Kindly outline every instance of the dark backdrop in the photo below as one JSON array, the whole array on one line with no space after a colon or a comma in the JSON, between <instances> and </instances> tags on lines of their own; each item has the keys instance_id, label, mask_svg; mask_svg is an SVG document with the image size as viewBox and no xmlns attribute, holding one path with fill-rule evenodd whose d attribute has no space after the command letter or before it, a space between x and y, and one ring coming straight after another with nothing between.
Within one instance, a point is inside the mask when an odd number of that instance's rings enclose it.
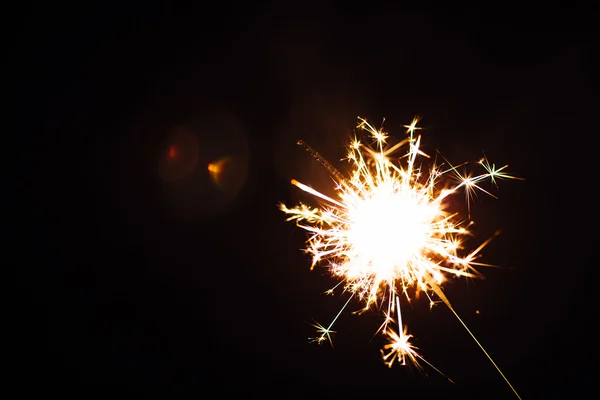
<instances>
[{"instance_id":1,"label":"dark backdrop","mask_svg":"<svg viewBox=\"0 0 600 400\"><path fill-rule=\"evenodd\" d=\"M421 355L455 381L454 385L425 365L426 376L406 368L386 368L379 356L380 338L371 339L380 321L376 313L358 316L346 311L336 324L335 346L308 344L312 318L326 325L346 300L321 294L336 283L321 269L309 271L310 259L300 251L306 238L276 207L281 200L290 205L307 198L289 183L292 177L330 191L328 173L295 143L303 138L341 169L345 143L361 115L399 138L414 115L422 116L423 149L433 155L437 149L455 163L478 159L484 154L526 180L501 182L495 199L481 194L471 203L476 245L499 229L503 233L484 250L484 260L503 268L482 268L486 281L451 280L444 288L454 306L524 399L577 398L577 392L591 387L598 352L593 344L594 286L591 239L595 230L595 88L592 11L572 9L522 10L493 8L428 10L383 6L286 5L258 7L201 3L191 6L126 2L120 6L31 6L15 17L14 44L17 73L8 79L17 90L8 109L19 120L8 151L23 157L8 167L16 193L30 194L7 213L11 224L7 265L19 275L14 307L17 357L12 369L22 390L43 390L50 394L139 393L296 397L387 396L410 398L513 398L509 388L447 308L418 300L405 313Z\"/></svg>"}]
</instances>

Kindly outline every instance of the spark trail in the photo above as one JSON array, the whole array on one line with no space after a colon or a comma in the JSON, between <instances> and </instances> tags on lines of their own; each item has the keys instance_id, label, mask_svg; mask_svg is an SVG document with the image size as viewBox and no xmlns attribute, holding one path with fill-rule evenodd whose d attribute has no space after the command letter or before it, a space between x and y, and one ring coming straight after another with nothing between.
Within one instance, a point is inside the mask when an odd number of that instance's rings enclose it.
<instances>
[{"instance_id":1,"label":"spark trail","mask_svg":"<svg viewBox=\"0 0 600 400\"><path fill-rule=\"evenodd\" d=\"M477 190L492 195L480 185L485 181L491 181L495 186L500 179L521 179L505 173L506 165L498 168L484 157L476 164L483 170L480 174L459 172L466 163L457 166L433 163L427 171L417 164L418 157L430 158L420 148L421 136L416 134L419 118L414 118L410 125L405 125L407 137L392 146L388 144L389 135L381 129L376 129L364 119L359 118L358 133L367 133L372 145L365 144L356 137L348 147L346 159L351 165L351 174L346 178L317 152L302 141L297 142L325 167L335 181L336 198L330 197L304 184L292 179L292 184L316 198L320 206L314 207L301 203L291 209L280 203L280 210L289 215L287 221L293 221L309 234L305 251L312 256L311 269L318 265L325 265L333 277L339 279L343 290L351 294L348 300L327 328L318 323L314 325L320 334L314 341L320 343L326 340L331 341L332 327L352 298L362 301L364 312L375 306L385 310L385 320L377 332L383 332L389 341L382 349L382 358L390 368L396 360L403 365L408 360L420 368L420 360L442 373L417 353L407 329L402 323L399 295L410 299L410 292L426 294L432 306L434 296L440 299L452 312L488 358L518 398L518 394L500 369L460 318L440 288L448 276L474 278L482 276L475 267L489 265L477 261L483 248L490 242L491 238L472 251L463 253L464 238L469 234L469 224L458 213L448 212L448 198L463 191L470 211L470 199ZM393 321L397 326L397 332L388 325ZM402 149L406 151L398 156L391 157Z\"/></svg>"}]
</instances>

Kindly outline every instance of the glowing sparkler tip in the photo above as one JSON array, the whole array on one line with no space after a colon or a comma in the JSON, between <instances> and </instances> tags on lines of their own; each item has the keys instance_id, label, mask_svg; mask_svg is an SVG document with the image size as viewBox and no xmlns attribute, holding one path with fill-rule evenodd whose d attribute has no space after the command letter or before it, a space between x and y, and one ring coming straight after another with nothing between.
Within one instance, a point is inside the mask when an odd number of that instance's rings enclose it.
<instances>
[{"instance_id":1,"label":"glowing sparkler tip","mask_svg":"<svg viewBox=\"0 0 600 400\"><path fill-rule=\"evenodd\" d=\"M429 157L420 150L421 136L413 137L420 119L417 115L409 125L404 126L409 137L388 148L389 135L381 129L376 129L363 118L359 118L358 129L366 131L374 143L374 148L355 138L347 147L347 157L353 169L346 178L303 141L297 142L318 161L336 179L335 196L331 197L293 179L292 184L321 201L321 206L312 208L301 203L292 209L280 204L280 209L309 234L306 251L312 256L311 270L315 265L325 265L333 276L339 278L345 291L351 294L346 304L327 328L317 323L313 325L321 335L311 339L319 344L326 340L331 343L332 326L351 299L355 297L364 303L364 311L375 305L387 310L383 330L389 341L382 349L383 360L391 367L395 361L405 365L407 360L418 366L420 360L430 365L417 352L406 329L396 332L386 326L395 314L398 325L402 328L400 303L395 293L403 293L409 302L409 289L423 291L433 305L434 294L454 312L450 303L440 288L447 276L466 277L482 277L474 267L485 265L476 261L482 248L490 242L490 238L473 251L463 254L464 238L471 234L465 221L456 213L449 212L448 198L460 191L465 193L468 207L472 196L478 191L494 196L482 186L485 180L495 185L499 179L519 179L505 173L506 166L498 168L484 157L476 164L483 168L482 172L459 172L458 168L465 164L442 169L442 165L433 165L426 175L417 161L418 157ZM405 156L392 159L391 154L406 146ZM453 179L440 183L448 173Z\"/></svg>"}]
</instances>

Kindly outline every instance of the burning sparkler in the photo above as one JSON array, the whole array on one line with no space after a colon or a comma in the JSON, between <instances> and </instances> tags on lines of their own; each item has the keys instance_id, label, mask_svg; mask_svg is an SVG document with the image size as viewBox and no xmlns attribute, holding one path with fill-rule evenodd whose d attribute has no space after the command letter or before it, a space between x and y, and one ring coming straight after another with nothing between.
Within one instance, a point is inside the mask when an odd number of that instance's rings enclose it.
<instances>
[{"instance_id":1,"label":"burning sparkler","mask_svg":"<svg viewBox=\"0 0 600 400\"><path fill-rule=\"evenodd\" d=\"M322 201L320 207L312 207L301 203L291 209L280 203L280 209L290 216L287 221L294 221L310 234L305 251L312 255L312 268L323 261L333 276L340 279L343 290L350 293L348 300L329 325L314 324L320 336L312 339L316 342L331 341L332 327L350 301L355 297L364 303L364 312L375 305L384 310L385 320L377 332L383 332L390 341L382 349L382 358L390 368L396 360L403 365L408 360L418 366L420 360L435 368L419 355L410 341L412 337L402 323L400 304L400 294L410 300L409 289L424 292L433 306L434 293L450 309L518 397L518 393L457 314L440 288L447 276L466 277L481 277L475 267L487 265L476 261L482 248L489 244L490 238L473 251L461 256L462 238L469 234L468 224L455 213L447 211L447 199L463 189L468 203L476 189L489 194L479 184L486 179L495 184L501 179L519 179L504 172L507 166L497 168L484 157L478 163L485 172L478 174L461 174L458 169L463 165L435 164L425 173L416 162L418 156L430 158L420 150L421 136L416 136L418 117L407 126L407 137L393 146L387 145L388 135L381 129L376 129L364 119L359 118L358 129L367 132L373 141L373 146L366 145L356 138L348 147L347 160L352 164L352 174L346 178L314 150L302 141L298 143L328 170L336 184L337 200L295 180L291 183ZM395 163L391 160L391 155L405 146L408 151ZM442 177L450 177L449 182L440 187ZM396 324L397 331L390 327L391 322Z\"/></svg>"}]
</instances>

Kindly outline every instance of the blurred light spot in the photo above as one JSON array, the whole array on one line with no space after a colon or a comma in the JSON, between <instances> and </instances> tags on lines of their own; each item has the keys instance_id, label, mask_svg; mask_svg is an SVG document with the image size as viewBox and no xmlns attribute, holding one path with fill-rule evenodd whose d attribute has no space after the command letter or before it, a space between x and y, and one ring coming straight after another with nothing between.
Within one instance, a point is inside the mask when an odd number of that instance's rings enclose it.
<instances>
[{"instance_id":1,"label":"blurred light spot","mask_svg":"<svg viewBox=\"0 0 600 400\"><path fill-rule=\"evenodd\" d=\"M230 157L225 157L217 161L208 164L208 170L211 177L213 181L217 186L221 186L223 179L225 171L230 163Z\"/></svg>"},{"instance_id":2,"label":"blurred light spot","mask_svg":"<svg viewBox=\"0 0 600 400\"><path fill-rule=\"evenodd\" d=\"M198 162L198 140L195 135L185 128L179 128L166 139L166 145L161 152L159 167L159 174L162 180L166 182L171 182L184 179L190 175L196 167Z\"/></svg>"},{"instance_id":3,"label":"blurred light spot","mask_svg":"<svg viewBox=\"0 0 600 400\"><path fill-rule=\"evenodd\" d=\"M202 107L194 107L186 112L177 125L168 129L159 150L161 184L160 189L160 199L166 216L187 223L207 218L213 218L219 214L228 210L231 202L237 199L247 180L249 164L249 148L245 131L236 117L226 110L206 104Z\"/></svg>"}]
</instances>

